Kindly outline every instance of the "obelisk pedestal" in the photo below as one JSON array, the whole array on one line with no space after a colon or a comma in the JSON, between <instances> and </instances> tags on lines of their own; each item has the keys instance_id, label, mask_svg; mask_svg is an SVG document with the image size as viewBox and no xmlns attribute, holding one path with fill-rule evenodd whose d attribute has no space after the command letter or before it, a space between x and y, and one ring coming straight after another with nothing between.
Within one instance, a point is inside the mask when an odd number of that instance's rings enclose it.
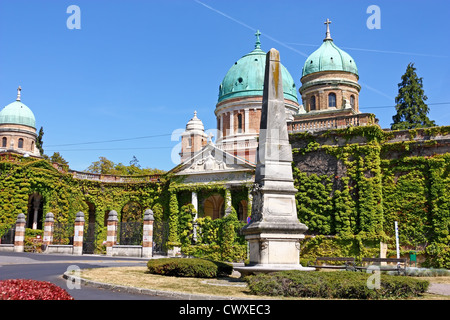
<instances>
[{"instance_id":1,"label":"obelisk pedestal","mask_svg":"<svg viewBox=\"0 0 450 320\"><path fill-rule=\"evenodd\" d=\"M253 198L251 220L249 224L242 229L244 235L249 244L249 266L236 268L241 274L260 272L268 272L280 270L315 270L315 268L308 268L302 267L299 260L300 252L300 240L304 238L307 226L301 223L297 216L295 197L296 190L294 186L291 163L292 163L292 152L288 137L286 119L279 52L272 48L266 55L266 63L261 120L260 125L259 144L257 150L257 162L254 188L252 192Z\"/></svg>"}]
</instances>

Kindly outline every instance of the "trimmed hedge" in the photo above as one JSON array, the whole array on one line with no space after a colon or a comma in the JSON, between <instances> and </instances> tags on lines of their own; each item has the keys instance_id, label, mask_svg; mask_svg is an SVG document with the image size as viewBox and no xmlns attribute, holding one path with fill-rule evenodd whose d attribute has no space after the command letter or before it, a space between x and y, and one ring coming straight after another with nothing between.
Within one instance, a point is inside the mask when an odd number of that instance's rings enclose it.
<instances>
[{"instance_id":1,"label":"trimmed hedge","mask_svg":"<svg viewBox=\"0 0 450 320\"><path fill-rule=\"evenodd\" d=\"M74 300L74 298L63 289L50 282L25 279L9 279L9 280L0 280L0 300Z\"/></svg>"},{"instance_id":2,"label":"trimmed hedge","mask_svg":"<svg viewBox=\"0 0 450 320\"><path fill-rule=\"evenodd\" d=\"M380 286L376 289L369 289L368 282L375 284L369 278L373 274L346 271L328 272L283 271L270 274L260 274L252 276L247 276L245 279L252 294L259 295L294 297L303 297L333 299L373 299L406 298L419 296L428 290L429 281L419 280L403 276L398 276L381 274Z\"/></svg>"},{"instance_id":3,"label":"trimmed hedge","mask_svg":"<svg viewBox=\"0 0 450 320\"><path fill-rule=\"evenodd\" d=\"M161 258L159 259L152 259L148 261L147 265L149 273L169 276L186 277L211 278L230 275L233 271L233 267L226 263L196 258Z\"/></svg>"}]
</instances>

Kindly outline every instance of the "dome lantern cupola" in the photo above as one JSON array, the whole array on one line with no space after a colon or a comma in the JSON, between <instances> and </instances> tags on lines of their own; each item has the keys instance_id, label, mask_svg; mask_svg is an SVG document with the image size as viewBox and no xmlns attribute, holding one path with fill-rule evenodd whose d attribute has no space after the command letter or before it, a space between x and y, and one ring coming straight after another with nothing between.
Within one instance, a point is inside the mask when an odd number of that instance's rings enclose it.
<instances>
[{"instance_id":1,"label":"dome lantern cupola","mask_svg":"<svg viewBox=\"0 0 450 320\"><path fill-rule=\"evenodd\" d=\"M16 101L9 104L0 111L0 124L11 124L22 125L30 127L35 129L35 117L33 113L21 100L21 87L19 86L17 90L17 96Z\"/></svg>"},{"instance_id":2,"label":"dome lantern cupola","mask_svg":"<svg viewBox=\"0 0 450 320\"><path fill-rule=\"evenodd\" d=\"M235 62L228 71L219 86L218 102L216 103L215 113L217 120L217 130L216 145L217 147L238 157L254 163L256 162L256 149L258 144L257 139L259 135L259 130L263 96L265 70L266 64L266 53L261 48L261 44L260 37L261 33L258 29L255 34L256 38L254 49ZM298 113L299 109L296 86L292 77L286 68L280 63L285 108L286 110L286 118L289 120L293 119L293 115Z\"/></svg>"},{"instance_id":3,"label":"dome lantern cupola","mask_svg":"<svg viewBox=\"0 0 450 320\"><path fill-rule=\"evenodd\" d=\"M36 140L37 136L36 131L36 123L34 114L21 100L21 92L22 88L19 86L17 90L17 99L3 108L0 112L0 151L9 151L36 156L40 156L40 152L36 146Z\"/></svg>"},{"instance_id":4,"label":"dome lantern cupola","mask_svg":"<svg viewBox=\"0 0 450 320\"><path fill-rule=\"evenodd\" d=\"M261 49L260 34L259 29L255 34L256 38L255 49L242 57L237 61L234 64L228 71L219 87L219 94L218 101L219 103L225 100L249 96L262 96L263 92L264 77L266 58L266 53ZM298 103L297 93L294 81L292 77L285 67L282 65L283 88L285 99Z\"/></svg>"},{"instance_id":5,"label":"dome lantern cupola","mask_svg":"<svg viewBox=\"0 0 450 320\"><path fill-rule=\"evenodd\" d=\"M347 53L335 45L331 36L330 27L331 22L328 18L324 23L326 26L326 32L322 45L307 58L302 69L301 86L299 90L302 97L303 104L307 112L318 112L345 109L355 113L359 113L359 93L361 88L358 82L359 78L357 66L353 58Z\"/></svg>"},{"instance_id":6,"label":"dome lantern cupola","mask_svg":"<svg viewBox=\"0 0 450 320\"><path fill-rule=\"evenodd\" d=\"M302 72L302 77L316 72L329 71L342 71L352 73L358 76L358 70L354 59L347 53L335 45L330 33L330 26L331 22L328 18L325 23L327 27L326 36L321 46L307 58L304 64Z\"/></svg>"}]
</instances>

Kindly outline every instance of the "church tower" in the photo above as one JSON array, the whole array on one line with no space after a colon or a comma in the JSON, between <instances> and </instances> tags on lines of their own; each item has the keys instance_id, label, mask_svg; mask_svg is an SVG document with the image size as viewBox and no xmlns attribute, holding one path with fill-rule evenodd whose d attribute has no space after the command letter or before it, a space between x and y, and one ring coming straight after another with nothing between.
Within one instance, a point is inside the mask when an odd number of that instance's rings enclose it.
<instances>
[{"instance_id":1,"label":"church tower","mask_svg":"<svg viewBox=\"0 0 450 320\"><path fill-rule=\"evenodd\" d=\"M373 114L361 113L359 109L359 94L361 87L358 82L359 78L358 70L354 59L347 53L335 45L331 36L330 29L331 22L328 18L325 22L326 28L325 37L320 47L307 58L302 69L301 86L299 90L303 102L303 106L293 120L288 123L289 132L319 131L344 128L351 126L377 125L378 121Z\"/></svg>"},{"instance_id":2,"label":"church tower","mask_svg":"<svg viewBox=\"0 0 450 320\"><path fill-rule=\"evenodd\" d=\"M193 118L189 120L186 126L186 130L182 133L181 138L181 150L180 154L181 158L181 162L183 162L190 158L197 152L201 150L207 143L207 136L205 132L203 123L197 116L197 111L195 111Z\"/></svg>"},{"instance_id":3,"label":"church tower","mask_svg":"<svg viewBox=\"0 0 450 320\"><path fill-rule=\"evenodd\" d=\"M302 85L299 91L302 96L303 103L307 112L318 112L348 109L355 113L359 113L359 93L361 88L358 82L359 77L357 68L354 59L347 53L336 46L333 41L330 34L330 25L331 21L327 18L326 25L326 35L321 46L307 58L304 64L301 81Z\"/></svg>"}]
</instances>

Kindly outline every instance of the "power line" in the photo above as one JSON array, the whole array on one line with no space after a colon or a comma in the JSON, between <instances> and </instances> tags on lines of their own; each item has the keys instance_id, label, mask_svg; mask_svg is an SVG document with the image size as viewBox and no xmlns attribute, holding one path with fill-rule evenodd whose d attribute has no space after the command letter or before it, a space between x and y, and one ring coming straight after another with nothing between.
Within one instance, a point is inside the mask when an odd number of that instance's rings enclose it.
<instances>
[{"instance_id":1,"label":"power line","mask_svg":"<svg viewBox=\"0 0 450 320\"><path fill-rule=\"evenodd\" d=\"M134 140L151 138L158 137L166 136L170 136L172 134L159 134L161 135L156 135L137 137L131 138L117 139L98 141L84 142L67 144L51 145L45 146L48 147L56 147L65 146L84 145L90 144L107 143L114 142L127 141Z\"/></svg>"},{"instance_id":2,"label":"power line","mask_svg":"<svg viewBox=\"0 0 450 320\"><path fill-rule=\"evenodd\" d=\"M388 106L374 106L372 107L360 106L360 108L365 109L369 109L386 108L395 108L395 105L392 105ZM442 102L440 103L427 103L428 107L430 105L449 105L450 103L450 102Z\"/></svg>"},{"instance_id":3,"label":"power line","mask_svg":"<svg viewBox=\"0 0 450 320\"><path fill-rule=\"evenodd\" d=\"M55 149L46 150L47 151L58 151L58 152L62 151L66 152L67 151L99 151L126 150L140 150L159 149L171 149L174 147L147 147L143 148L107 148L83 149L61 149L63 150Z\"/></svg>"}]
</instances>

